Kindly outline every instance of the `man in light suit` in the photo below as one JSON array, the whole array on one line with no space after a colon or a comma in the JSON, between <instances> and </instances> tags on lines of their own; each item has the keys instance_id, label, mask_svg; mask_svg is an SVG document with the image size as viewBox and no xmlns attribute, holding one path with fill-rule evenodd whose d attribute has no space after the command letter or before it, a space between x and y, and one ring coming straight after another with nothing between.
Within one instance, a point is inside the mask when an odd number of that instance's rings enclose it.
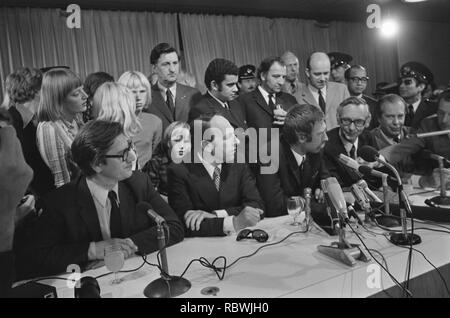
<instances>
[{"instance_id":1,"label":"man in light suit","mask_svg":"<svg viewBox=\"0 0 450 318\"><path fill-rule=\"evenodd\" d=\"M286 74L286 80L282 90L287 93L294 95L297 91L301 83L299 80L299 61L296 55L290 51L286 51L281 57L281 59L285 65L287 73Z\"/></svg>"},{"instance_id":2,"label":"man in light suit","mask_svg":"<svg viewBox=\"0 0 450 318\"><path fill-rule=\"evenodd\" d=\"M191 122L202 114L220 114L228 120L234 128L246 128L243 112L241 106L236 101L238 90L237 86L238 78L238 67L232 62L225 59L218 58L210 62L205 72L205 85L208 90L192 107L189 113L189 122Z\"/></svg>"},{"instance_id":3,"label":"man in light suit","mask_svg":"<svg viewBox=\"0 0 450 318\"><path fill-rule=\"evenodd\" d=\"M73 142L71 149L74 160L83 172L82 176L51 193L44 200L44 211L41 216L35 232L35 237L29 248L23 255L29 254L20 265L27 275L38 276L56 274L66 271L67 265L78 264L83 270L93 261L103 260L106 247L112 245L119 245L126 259L136 252L144 255L158 250L156 224L147 214L147 208L139 208L137 203L144 202L165 220L168 226L170 240L167 244L172 245L182 240L184 233L180 222L172 209L155 190L148 176L140 172L133 172L132 167L136 157L131 141L124 135L122 126L118 123L96 120L88 123L83 127Z\"/></svg>"},{"instance_id":4,"label":"man in light suit","mask_svg":"<svg viewBox=\"0 0 450 318\"><path fill-rule=\"evenodd\" d=\"M256 187L254 178L246 164L234 163L235 157L235 151L238 141L234 134L234 129L223 116L206 114L195 120L191 126L192 152L192 163L170 164L168 171L169 190L168 197L169 203L184 222L187 236L222 236L234 233L244 228L256 225L263 213L263 203Z\"/></svg>"},{"instance_id":5,"label":"man in light suit","mask_svg":"<svg viewBox=\"0 0 450 318\"><path fill-rule=\"evenodd\" d=\"M161 43L153 48L150 57L150 61L153 67L153 71L157 74L158 80L156 84L152 86L152 103L147 111L156 115L163 121L163 132L172 121L180 121L187 122L190 109L194 95L199 94L197 89L177 83L177 79L179 72L179 56L176 50L167 43Z\"/></svg>"},{"instance_id":6,"label":"man in light suit","mask_svg":"<svg viewBox=\"0 0 450 318\"><path fill-rule=\"evenodd\" d=\"M349 92L345 84L329 82L330 72L330 61L328 55L322 52L315 52L307 59L306 75L308 79L308 85L301 85L299 91L295 94L298 104L310 104L321 108L325 115L327 129L330 130L338 126L336 115L337 108L341 102L350 96Z\"/></svg>"}]
</instances>

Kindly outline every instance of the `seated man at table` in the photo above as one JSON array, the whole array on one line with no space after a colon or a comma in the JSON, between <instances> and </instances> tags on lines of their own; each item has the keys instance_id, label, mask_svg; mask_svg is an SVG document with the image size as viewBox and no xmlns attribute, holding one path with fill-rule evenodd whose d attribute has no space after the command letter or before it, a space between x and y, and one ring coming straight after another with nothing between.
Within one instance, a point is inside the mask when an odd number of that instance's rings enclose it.
<instances>
[{"instance_id":1,"label":"seated man at table","mask_svg":"<svg viewBox=\"0 0 450 318\"><path fill-rule=\"evenodd\" d=\"M328 140L324 114L319 108L311 105L294 105L287 113L279 144L278 156L278 170L272 173L265 173L262 169L265 165L261 164L259 173L257 173L257 185L260 192L265 201L266 217L273 217L287 214L287 198L294 196L303 196L306 187L312 188L312 196L321 199L320 181L330 176L324 165L322 150ZM320 225L330 225L330 218L326 214L326 210L324 205L312 199L311 206L313 219Z\"/></svg>"},{"instance_id":2,"label":"seated man at table","mask_svg":"<svg viewBox=\"0 0 450 318\"><path fill-rule=\"evenodd\" d=\"M137 159L131 141L124 135L122 125L113 122L94 120L85 125L74 140L71 149L73 158L83 173L79 178L61 187L44 199L44 211L40 218L28 260L24 266L33 266L31 273L36 276L55 274L66 271L67 265L78 264L83 270L90 261L103 260L106 246L119 245L127 258L137 253L146 254L156 251L158 248L155 222L148 216L147 210L138 206L139 202L144 202L165 220L168 226L170 239L168 246L183 240L183 227L174 212L155 190L148 176L142 173L132 171L132 164Z\"/></svg>"},{"instance_id":3,"label":"seated man at table","mask_svg":"<svg viewBox=\"0 0 450 318\"><path fill-rule=\"evenodd\" d=\"M400 162L406 156L416 154L421 155L428 171L424 171L426 176L421 179L421 185L434 187L440 185L439 174L436 168L437 162L431 159L426 152L427 150L434 154L441 156L447 159L450 158L450 134L445 134L424 138L419 138L415 136L402 140L400 143L381 149L380 154L384 156L387 161L393 164ZM417 133L424 133L450 130L450 89L447 89L438 96L438 108L437 113L422 120ZM450 170L445 168L445 174L448 184L450 180Z\"/></svg>"},{"instance_id":4,"label":"seated man at table","mask_svg":"<svg viewBox=\"0 0 450 318\"><path fill-rule=\"evenodd\" d=\"M180 218L185 223L187 236L221 236L234 233L244 228L256 225L259 221L263 213L263 203L256 188L254 178L246 164L235 163L235 157L236 147L239 142L229 121L220 115L210 115L206 114L195 120L191 126L192 150L192 163L171 164L168 169L169 192L168 197L169 203L174 209Z\"/></svg>"},{"instance_id":5,"label":"seated man at table","mask_svg":"<svg viewBox=\"0 0 450 318\"><path fill-rule=\"evenodd\" d=\"M360 175L353 170L342 163L338 160L340 153L355 160L357 159L357 152L360 147L367 145L374 146L373 138L366 129L369 125L371 120L371 116L367 102L361 98L352 96L346 99L338 105L336 116L339 126L331 130L327 133L329 139L324 148L324 158L326 167L330 174L338 180L342 187L349 187L361 179Z\"/></svg>"}]
</instances>

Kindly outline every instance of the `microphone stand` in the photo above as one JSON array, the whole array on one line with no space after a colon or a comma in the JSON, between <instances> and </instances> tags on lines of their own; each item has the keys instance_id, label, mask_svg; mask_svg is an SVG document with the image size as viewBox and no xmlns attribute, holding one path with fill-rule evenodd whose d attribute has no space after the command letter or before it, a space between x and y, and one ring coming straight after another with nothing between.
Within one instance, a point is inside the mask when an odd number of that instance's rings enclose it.
<instances>
[{"instance_id":1,"label":"microphone stand","mask_svg":"<svg viewBox=\"0 0 450 318\"><path fill-rule=\"evenodd\" d=\"M396 169L390 164L383 160L376 159L392 171L397 179L398 185L398 189L399 203L402 233L390 233L390 240L393 244L398 245L415 245L421 243L421 238L416 234L411 233L407 233L406 214L406 209L412 217L412 212L407 195L404 191L402 182L400 177Z\"/></svg>"},{"instance_id":2,"label":"microphone stand","mask_svg":"<svg viewBox=\"0 0 450 318\"><path fill-rule=\"evenodd\" d=\"M439 157L438 163L439 161L440 181L441 187L439 196L436 196L430 199L429 200L439 207L443 206L447 206L450 207L450 198L446 193L446 181L444 173L444 164L445 158L440 156Z\"/></svg>"},{"instance_id":3,"label":"microphone stand","mask_svg":"<svg viewBox=\"0 0 450 318\"><path fill-rule=\"evenodd\" d=\"M191 287L191 283L184 278L176 276L170 276L168 268L166 250L166 243L163 225L163 222L157 222L157 234L158 246L161 258L161 264L162 268L161 273L161 277L155 280L148 284L144 290L144 295L149 298L169 298L178 296L188 291Z\"/></svg>"},{"instance_id":4,"label":"microphone stand","mask_svg":"<svg viewBox=\"0 0 450 318\"><path fill-rule=\"evenodd\" d=\"M383 172L382 177L383 196L384 206L384 214L376 216L375 218L378 224L379 224L385 227L396 227L400 225L400 222L391 214L390 210L388 194L388 185L387 181L388 175L384 173Z\"/></svg>"}]
</instances>

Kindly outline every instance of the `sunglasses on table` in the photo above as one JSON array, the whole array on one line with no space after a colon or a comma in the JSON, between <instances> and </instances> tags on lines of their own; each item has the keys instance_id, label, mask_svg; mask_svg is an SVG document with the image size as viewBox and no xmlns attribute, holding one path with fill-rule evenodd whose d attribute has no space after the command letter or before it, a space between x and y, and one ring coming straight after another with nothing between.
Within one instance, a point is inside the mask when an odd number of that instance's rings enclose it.
<instances>
[{"instance_id":1,"label":"sunglasses on table","mask_svg":"<svg viewBox=\"0 0 450 318\"><path fill-rule=\"evenodd\" d=\"M254 239L259 242L266 242L268 239L268 233L264 231L259 229L254 230L246 229L242 229L238 234L236 240L239 241L249 238Z\"/></svg>"},{"instance_id":2,"label":"sunglasses on table","mask_svg":"<svg viewBox=\"0 0 450 318\"><path fill-rule=\"evenodd\" d=\"M121 158L123 162L128 161L129 155L130 152L135 150L132 140L128 140L128 144L127 148L123 150L122 154L114 155L105 155L102 157L107 158Z\"/></svg>"}]
</instances>

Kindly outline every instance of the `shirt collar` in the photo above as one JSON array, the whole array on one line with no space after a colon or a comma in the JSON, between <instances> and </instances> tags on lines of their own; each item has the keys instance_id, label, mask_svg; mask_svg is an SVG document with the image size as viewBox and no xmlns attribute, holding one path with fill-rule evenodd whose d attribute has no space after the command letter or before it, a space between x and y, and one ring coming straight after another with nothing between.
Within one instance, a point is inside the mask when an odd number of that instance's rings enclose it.
<instances>
[{"instance_id":1,"label":"shirt collar","mask_svg":"<svg viewBox=\"0 0 450 318\"><path fill-rule=\"evenodd\" d=\"M220 170L222 165L223 164L214 165L210 163L203 159L199 152L197 155L200 161L203 165L207 171L210 177L212 178L214 171L215 167L218 166Z\"/></svg>"},{"instance_id":2,"label":"shirt collar","mask_svg":"<svg viewBox=\"0 0 450 318\"><path fill-rule=\"evenodd\" d=\"M207 93L214 99L223 107L228 109L228 104L224 102L223 102L217 98L208 90Z\"/></svg>"},{"instance_id":3,"label":"shirt collar","mask_svg":"<svg viewBox=\"0 0 450 318\"><path fill-rule=\"evenodd\" d=\"M354 143L352 143L345 139L342 135L341 128L339 131L339 135L342 142L347 153L350 153L351 149L354 144L355 148L355 153L357 153L358 147L358 142L359 138L358 136Z\"/></svg>"},{"instance_id":4,"label":"shirt collar","mask_svg":"<svg viewBox=\"0 0 450 318\"><path fill-rule=\"evenodd\" d=\"M174 99L175 101L176 93L176 87L177 83L176 83L169 88L164 87L159 81L157 83L158 87L162 94L165 100L166 96L166 92L168 88L171 92Z\"/></svg>"},{"instance_id":5,"label":"shirt collar","mask_svg":"<svg viewBox=\"0 0 450 318\"><path fill-rule=\"evenodd\" d=\"M318 89L313 86L309 84L308 85L308 86L312 93L317 94L318 96L319 92L318 94ZM327 85L325 85L321 90L321 92L324 97L325 98L327 90Z\"/></svg>"},{"instance_id":6,"label":"shirt collar","mask_svg":"<svg viewBox=\"0 0 450 318\"><path fill-rule=\"evenodd\" d=\"M292 153L293 153L294 157L296 160L298 166L299 166L304 162L306 155L302 155L297 153L297 152L293 150L295 149L290 148Z\"/></svg>"},{"instance_id":7,"label":"shirt collar","mask_svg":"<svg viewBox=\"0 0 450 318\"><path fill-rule=\"evenodd\" d=\"M91 193L93 198L103 207L105 207L108 199L108 194L110 190L109 190L97 183L91 178L86 178L87 185ZM118 183L113 187L112 192L113 190L116 194L118 202L119 201L118 188Z\"/></svg>"},{"instance_id":8,"label":"shirt collar","mask_svg":"<svg viewBox=\"0 0 450 318\"><path fill-rule=\"evenodd\" d=\"M380 127L379 129L382 135L385 139L386 140L387 140L390 145L397 144L394 140L393 138L387 136ZM402 140L404 136L403 129L402 129L400 133L399 138L400 142Z\"/></svg>"},{"instance_id":9,"label":"shirt collar","mask_svg":"<svg viewBox=\"0 0 450 318\"><path fill-rule=\"evenodd\" d=\"M414 111L415 112L416 112L421 102L421 99L419 99L419 100L412 104Z\"/></svg>"},{"instance_id":10,"label":"shirt collar","mask_svg":"<svg viewBox=\"0 0 450 318\"><path fill-rule=\"evenodd\" d=\"M25 128L32 120L35 114L28 108L26 107L22 104L16 104L15 106L17 110L20 114L22 118L23 124L23 128Z\"/></svg>"}]
</instances>

